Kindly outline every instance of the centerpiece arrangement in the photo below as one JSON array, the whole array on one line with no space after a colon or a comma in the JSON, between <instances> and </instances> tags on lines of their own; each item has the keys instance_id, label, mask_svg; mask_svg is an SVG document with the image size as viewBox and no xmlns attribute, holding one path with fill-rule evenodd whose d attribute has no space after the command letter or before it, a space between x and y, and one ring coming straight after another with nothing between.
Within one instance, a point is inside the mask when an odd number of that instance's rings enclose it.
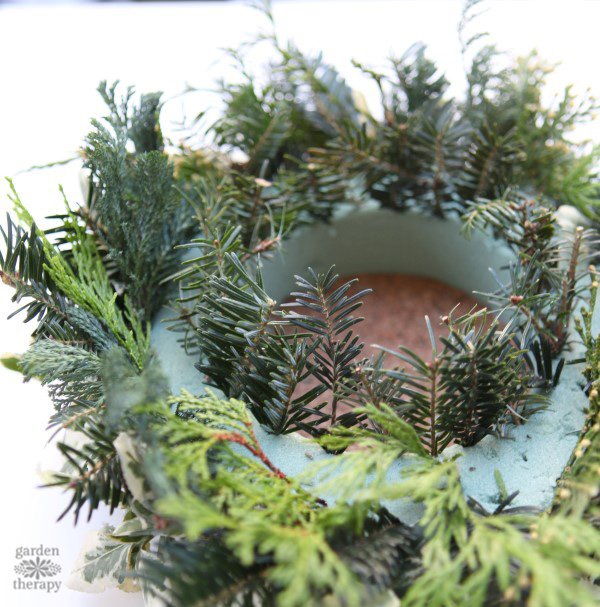
<instances>
[{"instance_id":1,"label":"centerpiece arrangement","mask_svg":"<svg viewBox=\"0 0 600 607\"><path fill-rule=\"evenodd\" d=\"M466 35L475 2L468 2L460 26L464 57L472 55L464 100L447 97L447 82L418 44L381 72L354 62L381 92L382 118L376 118L332 67L271 35L262 38L275 52L267 81L259 85L244 65L242 52L230 51L240 67L240 82L221 84L226 110L209 128L210 144L167 146L160 130L161 94L145 94L134 103L134 90L100 84L109 115L94 124L83 148L86 201L55 217L57 227L41 232L13 187L14 214L1 229L0 277L13 288L26 321L36 321L31 348L11 363L26 376L46 383L56 407L50 426L68 433L58 445L67 462L50 484L64 487L71 496L64 513L91 517L101 502L126 511L118 529L105 527L85 552L79 572L83 580L143 589L148 599L178 605L375 605L400 598L404 607L519 605L557 607L596 605L599 564L600 419L598 389L600 350L592 317L597 290L594 230L566 226L567 205L576 206L589 226L597 221L596 151L569 141L567 132L597 109L593 97L575 98L569 90L549 107L542 104L542 85L548 69L535 55L496 69L497 51ZM374 271L422 273L479 291L480 305L464 315L451 310L441 319L424 319L432 353L428 359L401 345L366 358L356 315L364 298L378 296L337 275ZM535 504L521 500L533 478L513 487L498 468L476 470L470 463L484 451L514 451L510 463L535 461L533 443L558 451L560 444L567 454L552 479L549 466L530 472L551 487ZM492 479L496 495L476 493ZM433 329L441 322L446 330L439 339Z\"/></svg>"}]
</instances>

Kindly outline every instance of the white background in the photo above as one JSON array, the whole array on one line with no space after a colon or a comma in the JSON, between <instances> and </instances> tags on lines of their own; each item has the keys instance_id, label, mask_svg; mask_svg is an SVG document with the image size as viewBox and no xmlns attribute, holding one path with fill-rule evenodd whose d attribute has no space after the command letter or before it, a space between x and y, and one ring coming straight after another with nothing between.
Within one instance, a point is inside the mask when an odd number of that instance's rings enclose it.
<instances>
[{"instance_id":1,"label":"white background","mask_svg":"<svg viewBox=\"0 0 600 607\"><path fill-rule=\"evenodd\" d=\"M90 118L103 115L104 108L94 89L102 78L136 85L139 91L163 90L169 100L163 113L165 131L176 139L175 121L217 104L214 95L207 91L180 98L186 83L207 90L228 68L219 48L237 45L266 24L257 13L236 2L61 6L5 6L0 9L0 55L2 59L0 93L0 175L12 176L23 200L38 220L62 209L57 185L62 183L71 202L80 201L77 163L44 171L21 173L25 168L73 156L88 130ZM35 468L52 463L53 446L43 448L49 436L44 427L53 407L42 388L34 382L23 384L19 376L0 367L0 418L3 429L0 450L2 493L0 527L0 598L3 606L54 606L141 605L141 598L116 592L88 596L62 588L57 595L12 590L16 547L44 545L59 547L63 581L87 530L97 528L109 518L105 511L96 512L89 526L81 523L75 529L70 518L57 525L54 521L66 505L67 496L58 491L35 488L41 483ZM275 14L281 38L292 36L304 51L323 50L326 59L338 67L353 86L366 87L349 62L352 57L379 67L390 54L400 55L415 40L428 42L431 55L459 89L464 83L456 29L463 2L453 0L275 1ZM548 84L555 90L573 81L581 91L589 86L600 96L598 65L600 54L600 3L592 1L500 0L487 2L488 12L477 22L501 48L523 54L536 47L543 58L563 64ZM5 318L12 310L9 289L0 283L0 352L24 352L32 327ZM600 129L597 123L588 126L581 135L600 141ZM4 182L0 186L0 201L9 209ZM374 105L374 90L367 88L369 101Z\"/></svg>"}]
</instances>

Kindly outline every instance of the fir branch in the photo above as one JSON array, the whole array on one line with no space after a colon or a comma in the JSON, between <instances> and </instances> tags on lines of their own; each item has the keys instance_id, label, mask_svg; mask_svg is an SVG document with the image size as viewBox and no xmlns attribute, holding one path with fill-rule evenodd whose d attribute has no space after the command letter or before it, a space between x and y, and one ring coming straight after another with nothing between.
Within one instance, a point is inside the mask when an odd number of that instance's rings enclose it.
<instances>
[{"instance_id":1,"label":"fir branch","mask_svg":"<svg viewBox=\"0 0 600 607\"><path fill-rule=\"evenodd\" d=\"M520 352L513 345L509 325L499 333L496 322L486 329L486 314L467 321L459 330L449 318L450 333L448 338L442 338L445 347L440 366L441 388L447 398L440 409L439 424L442 429L447 431L461 444L468 446L476 443L486 434L491 432L504 417L510 415L516 422L531 413L530 408L545 404L545 396L529 391L530 380L524 369L524 362Z\"/></svg>"},{"instance_id":2,"label":"fir branch","mask_svg":"<svg viewBox=\"0 0 600 607\"><path fill-rule=\"evenodd\" d=\"M116 435L108 430L97 415L87 414L84 423L77 428L84 434L87 442L79 448L63 442L58 442L58 448L70 466L70 471L53 474L54 480L45 486L62 486L71 490L72 496L68 505L60 516L59 521L72 509L76 523L83 508L88 504L88 521L101 502L107 504L111 512L121 505L129 503L130 495L124 480L122 470L113 445Z\"/></svg>"},{"instance_id":3,"label":"fir branch","mask_svg":"<svg viewBox=\"0 0 600 607\"><path fill-rule=\"evenodd\" d=\"M297 285L304 290L290 294L296 298L296 302L284 306L306 307L317 315L292 313L286 315L286 320L303 330L307 330L320 338L319 344L314 353L315 368L311 373L333 392L331 404L331 424L335 425L337 418L337 406L339 398L339 387L352 373L351 363L361 352L363 344L358 342L358 337L353 337L350 327L360 322L362 318L355 318L350 314L362 306L360 298L370 293L370 288L349 296L345 294L357 280L352 280L335 289L333 287L339 277L333 265L326 274L317 274L309 267L312 283L299 276L295 276Z\"/></svg>"},{"instance_id":4,"label":"fir branch","mask_svg":"<svg viewBox=\"0 0 600 607\"><path fill-rule=\"evenodd\" d=\"M280 320L274 313L276 302L263 290L260 272L253 277L234 254L227 252L223 258L223 276L208 275L207 288L195 309L196 339L205 359L197 366L210 378L214 385L230 396L247 400L258 420L276 432L289 432L300 427L312 432L315 426L329 419L329 415L321 412L326 403L311 404L330 384L322 385L298 397L294 391L310 375L318 375L321 363L317 358L321 339L307 341L304 337L285 334L283 327L290 324L286 317Z\"/></svg>"},{"instance_id":5,"label":"fir branch","mask_svg":"<svg viewBox=\"0 0 600 607\"><path fill-rule=\"evenodd\" d=\"M0 279L14 289L13 301L19 303L24 299L29 300L10 316L14 316L21 311L26 311L25 323L36 318L39 323L33 333L35 337L44 335L61 336L67 339L77 339L81 337L80 333L69 326L67 309L70 304L60 292L50 275L47 267L48 259L45 244L34 223L28 232L19 226L7 214L7 229L0 228L4 241L4 252L0 252ZM14 189L12 194L16 196Z\"/></svg>"},{"instance_id":6,"label":"fir branch","mask_svg":"<svg viewBox=\"0 0 600 607\"><path fill-rule=\"evenodd\" d=\"M327 402L318 405L310 404L327 389L325 385L319 385L299 396L296 393L296 389L314 373L314 364L310 362L321 342L317 339L311 343L301 338L283 342L281 351L285 358L283 362L271 371L269 386L274 390L275 394L266 404L266 413L269 417L274 433L285 433L294 428L302 428L310 430L317 422L305 422L306 419L317 414L317 420L321 423L330 417L321 411Z\"/></svg>"},{"instance_id":7,"label":"fir branch","mask_svg":"<svg viewBox=\"0 0 600 607\"><path fill-rule=\"evenodd\" d=\"M426 315L425 319L432 348L432 360L430 364L426 362L414 352L406 347L400 346L397 351L379 347L385 352L409 365L409 372L398 368L384 371L390 380L395 381L398 395L402 398L403 406L396 409L398 415L410 422L417 432L431 455L435 457L451 442L452 436L447 429L440 427L438 420L442 408L445 404L446 396L441 385L442 378L441 369L442 359L438 355L436 343L429 319Z\"/></svg>"},{"instance_id":8,"label":"fir branch","mask_svg":"<svg viewBox=\"0 0 600 607\"><path fill-rule=\"evenodd\" d=\"M432 363L427 363L409 349L401 347L396 351L384 348L381 349L410 366L410 370L388 369L385 374L398 381L396 390L404 399L405 405L397 409L397 414L411 423L432 455L438 455L452 440L466 446L474 445L485 435L498 430L507 417L518 423L546 402L545 396L529 389L538 384L532 373L528 371L522 350L516 348L509 324L500 332L497 319L488 327L487 312L481 311L455 320L446 316L449 332L448 338L442 338L443 349L439 356L431 328L428 324L432 346Z\"/></svg>"},{"instance_id":9,"label":"fir branch","mask_svg":"<svg viewBox=\"0 0 600 607\"><path fill-rule=\"evenodd\" d=\"M373 601L377 601L380 594L391 588L398 594L403 594L420 572L420 551L422 539L419 531L403 523L383 508L376 515L367 519L362 534L358 535L343 531L333 542L334 547L355 574L359 577L370 593Z\"/></svg>"},{"instance_id":10,"label":"fir branch","mask_svg":"<svg viewBox=\"0 0 600 607\"><path fill-rule=\"evenodd\" d=\"M217 604L225 607L258 603L267 607L275 607L276 595L265 579L267 563L255 564L248 566L243 565L230 548L225 545L219 537L215 536L208 541L204 539L194 543L166 538L159 545L156 557L148 557L143 559L139 568L141 580L148 586L151 593L157 593L157 589L168 593L170 602L178 607L185 607L193 604L199 607L206 607Z\"/></svg>"},{"instance_id":11,"label":"fir branch","mask_svg":"<svg viewBox=\"0 0 600 607\"><path fill-rule=\"evenodd\" d=\"M489 300L496 306L498 311L511 310L519 331L529 339L528 348L536 339L549 345L553 358L559 353L567 341L567 330L574 303L587 289L582 281L584 274L580 269L595 238L594 232L577 229L574 234L560 239L555 238L557 227L552 211L539 200L508 190L502 198L473 205L471 210L464 218L464 231L469 235L474 228L486 229L491 227L495 233L506 241L515 253L517 260L510 268L510 282L501 285L497 293L489 294ZM530 324L534 329L533 337L525 335Z\"/></svg>"},{"instance_id":12,"label":"fir branch","mask_svg":"<svg viewBox=\"0 0 600 607\"><path fill-rule=\"evenodd\" d=\"M398 384L398 379L389 375L384 367L386 354L382 352L373 359L365 359L354 365L351 376L344 380L339 387L340 400L350 404L354 407L364 407L370 404L378 408L384 405L391 406L395 411L411 405L404 398ZM362 418L353 411L356 421L361 422ZM378 430L378 425L373 427Z\"/></svg>"}]
</instances>

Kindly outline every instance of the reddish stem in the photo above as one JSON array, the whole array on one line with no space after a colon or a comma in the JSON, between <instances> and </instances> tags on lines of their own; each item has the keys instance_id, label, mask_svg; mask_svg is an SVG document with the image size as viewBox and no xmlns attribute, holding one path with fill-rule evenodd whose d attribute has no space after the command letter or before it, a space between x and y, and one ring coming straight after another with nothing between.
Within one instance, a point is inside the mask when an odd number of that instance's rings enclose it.
<instances>
[{"instance_id":1,"label":"reddish stem","mask_svg":"<svg viewBox=\"0 0 600 607\"><path fill-rule=\"evenodd\" d=\"M228 441L239 444L247 449L251 453L262 461L276 476L285 480L288 480L285 474L273 464L262 450L255 447L246 439L241 435L232 432L230 433L222 433L217 435L217 438L221 440ZM250 426L249 428L250 432L254 434Z\"/></svg>"},{"instance_id":2,"label":"reddish stem","mask_svg":"<svg viewBox=\"0 0 600 607\"><path fill-rule=\"evenodd\" d=\"M254 447L250 442L241 435L232 432L230 433L223 433L218 435L217 438L239 444L246 448L251 453L262 461L273 474L289 483L290 482L286 475L271 462L262 449ZM251 437L253 443L257 445L259 444L257 440L252 425L251 421L244 422ZM327 502L321 498L316 497L316 502L323 506L327 506Z\"/></svg>"}]
</instances>

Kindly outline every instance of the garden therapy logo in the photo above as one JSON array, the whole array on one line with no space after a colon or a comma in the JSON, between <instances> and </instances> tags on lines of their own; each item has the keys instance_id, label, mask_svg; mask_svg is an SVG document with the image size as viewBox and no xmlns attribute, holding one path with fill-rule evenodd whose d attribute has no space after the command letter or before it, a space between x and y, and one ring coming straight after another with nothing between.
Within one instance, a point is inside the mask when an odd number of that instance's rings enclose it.
<instances>
[{"instance_id":1,"label":"garden therapy logo","mask_svg":"<svg viewBox=\"0 0 600 607\"><path fill-rule=\"evenodd\" d=\"M54 579L61 571L61 567L54 559L59 556L59 550L55 547L46 547L41 544L37 547L18 547L15 552L15 557L18 563L13 567L17 577L13 582L13 588L16 590L43 590L48 593L56 593L60 588L62 582Z\"/></svg>"}]
</instances>

